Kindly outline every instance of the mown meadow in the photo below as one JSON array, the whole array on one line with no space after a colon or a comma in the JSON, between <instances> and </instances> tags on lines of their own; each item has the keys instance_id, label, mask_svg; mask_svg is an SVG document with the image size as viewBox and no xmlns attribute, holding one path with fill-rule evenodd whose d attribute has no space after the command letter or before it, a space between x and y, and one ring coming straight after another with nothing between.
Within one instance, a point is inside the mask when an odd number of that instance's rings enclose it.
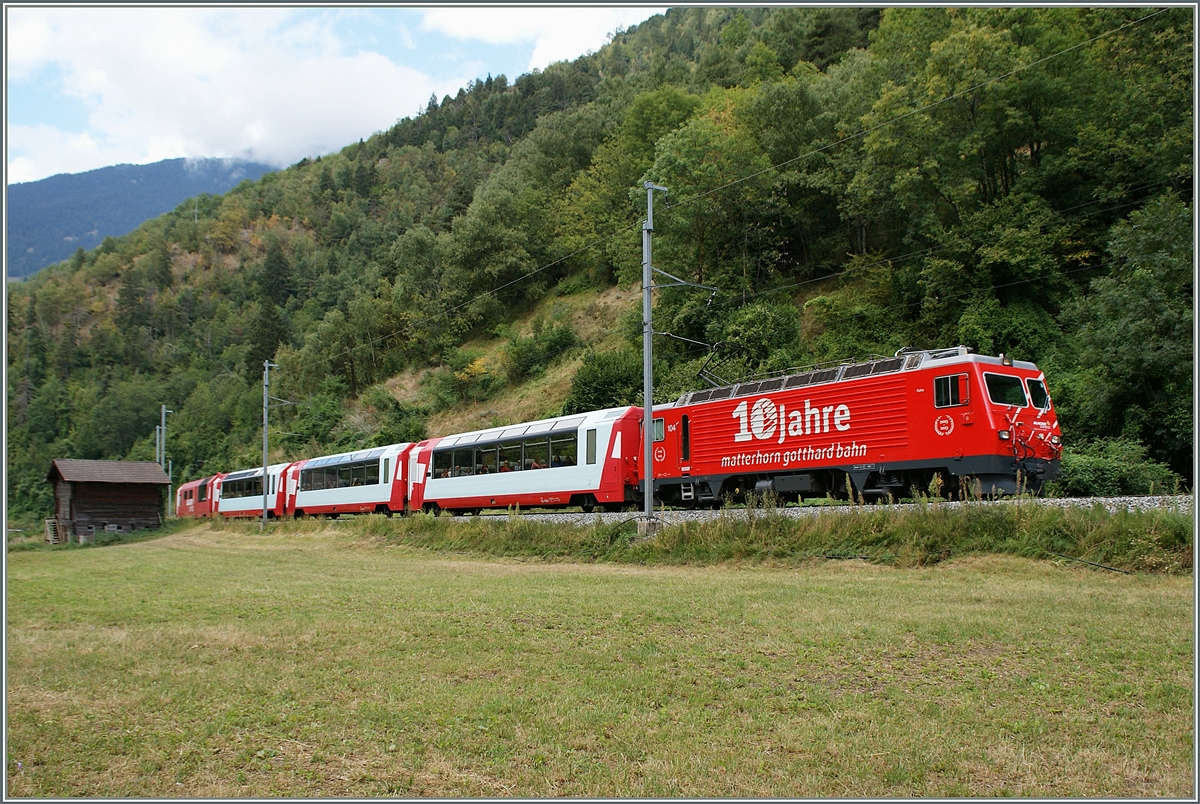
<instances>
[{"instance_id":1,"label":"mown meadow","mask_svg":"<svg viewBox=\"0 0 1200 804\"><path fill-rule=\"evenodd\" d=\"M648 542L626 537L620 527L569 528L498 516L468 523L423 518L272 525L173 525L161 537L101 547L10 550L8 557L6 793L12 796L830 796L1194 796L1194 599L1190 533L1174 547L1164 538L1187 513L1109 516L1109 541L1125 526L1145 557L1149 529L1159 527L1156 566L1132 566L1116 553L1102 556L1133 571L1119 574L1060 558L954 546L935 561L879 549L872 560L813 559L817 524L790 536L765 512L749 522L671 528ZM869 511L812 518L844 524L846 549L866 549L864 533L905 527ZM1062 512L1060 526L1096 534L1104 527L1099 511ZM760 544L759 553L699 552L721 527L726 540Z\"/></svg>"}]
</instances>

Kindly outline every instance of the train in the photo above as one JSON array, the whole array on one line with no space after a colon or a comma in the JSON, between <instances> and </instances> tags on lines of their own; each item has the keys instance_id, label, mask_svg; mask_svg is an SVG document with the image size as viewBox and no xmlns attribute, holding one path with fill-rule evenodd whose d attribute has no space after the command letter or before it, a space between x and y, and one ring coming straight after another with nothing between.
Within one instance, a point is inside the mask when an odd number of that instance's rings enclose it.
<instances>
[{"instance_id":1,"label":"train","mask_svg":"<svg viewBox=\"0 0 1200 804\"><path fill-rule=\"evenodd\" d=\"M783 502L815 497L869 501L900 499L922 492L998 496L1039 492L1060 473L1062 434L1044 374L1031 362L978 354L966 346L929 350L901 349L894 356L811 369L685 393L674 402L653 406L652 491L656 504L685 508L745 501L751 495L770 495ZM644 504L647 483L642 469L644 408L624 406L270 465L265 477L268 518L377 513L478 514L489 508L613 510ZM263 517L264 479L262 466L193 480L177 489L176 512L181 517Z\"/></svg>"}]
</instances>

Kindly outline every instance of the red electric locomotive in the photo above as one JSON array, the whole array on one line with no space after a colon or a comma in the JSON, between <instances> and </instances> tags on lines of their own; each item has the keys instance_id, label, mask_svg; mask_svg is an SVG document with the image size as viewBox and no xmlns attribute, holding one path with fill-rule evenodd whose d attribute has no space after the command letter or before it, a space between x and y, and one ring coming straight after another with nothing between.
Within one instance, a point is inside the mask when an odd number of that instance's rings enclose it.
<instances>
[{"instance_id":1,"label":"red electric locomotive","mask_svg":"<svg viewBox=\"0 0 1200 804\"><path fill-rule=\"evenodd\" d=\"M177 488L176 515L183 517L211 517L217 514L217 501L219 482L226 475L218 474L213 476L188 482Z\"/></svg>"},{"instance_id":2,"label":"red electric locomotive","mask_svg":"<svg viewBox=\"0 0 1200 804\"><path fill-rule=\"evenodd\" d=\"M974 354L962 346L953 349L898 352L896 357L817 370L684 394L675 404L655 409L654 475L656 498L669 505L719 504L724 498L743 499L747 492L772 492L785 499L827 496L847 498L850 486L863 499L910 497L913 489L926 491L938 476L946 492L961 488L985 495L1040 491L1045 481L1058 477L1062 435L1043 375L1033 363Z\"/></svg>"}]
</instances>

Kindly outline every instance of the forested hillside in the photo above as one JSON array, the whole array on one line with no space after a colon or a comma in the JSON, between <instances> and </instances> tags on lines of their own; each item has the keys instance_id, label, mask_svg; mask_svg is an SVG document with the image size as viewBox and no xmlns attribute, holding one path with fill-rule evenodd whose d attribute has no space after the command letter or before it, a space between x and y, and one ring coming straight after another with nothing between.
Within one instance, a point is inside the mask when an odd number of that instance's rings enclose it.
<instances>
[{"instance_id":1,"label":"forested hillside","mask_svg":"<svg viewBox=\"0 0 1200 804\"><path fill-rule=\"evenodd\" d=\"M655 207L655 264L677 276L720 289L715 295L685 287L658 291L654 328L674 334L655 343L659 400L702 385L696 374L717 342L722 378L915 347L964 345L1035 361L1045 370L1070 449L1159 460L1192 480L1193 20L1189 8L1057 8L994 9L676 9L614 36L599 52L519 78L489 77L356 144L178 209L8 290L8 503L19 515L49 511L50 490L42 480L52 458L151 458L160 403L171 408L169 449L177 481L261 462L261 364L273 358L272 395L291 401L272 412L272 445L276 458L416 438L439 412L513 393L569 360L582 367L559 396L544 393L522 416L636 400L640 390L640 302L634 299L606 341L588 336L548 304L639 282L646 179L671 189ZM397 397L398 375L419 392Z\"/></svg>"},{"instance_id":2,"label":"forested hillside","mask_svg":"<svg viewBox=\"0 0 1200 804\"><path fill-rule=\"evenodd\" d=\"M78 249L90 250L101 244L105 237L125 235L145 221L172 209L183 201L204 192L221 194L244 180L255 180L273 168L266 164L241 160L176 158L143 165L122 164L74 174L59 174L41 180L8 185L6 244L8 277L26 277L46 266L67 258Z\"/></svg>"}]
</instances>

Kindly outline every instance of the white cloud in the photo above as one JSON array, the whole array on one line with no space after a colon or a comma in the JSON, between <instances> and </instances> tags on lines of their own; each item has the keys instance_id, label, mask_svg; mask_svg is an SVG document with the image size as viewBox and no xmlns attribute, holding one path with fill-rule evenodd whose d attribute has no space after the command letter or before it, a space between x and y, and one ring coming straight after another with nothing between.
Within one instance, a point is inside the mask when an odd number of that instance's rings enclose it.
<instances>
[{"instance_id":1,"label":"white cloud","mask_svg":"<svg viewBox=\"0 0 1200 804\"><path fill-rule=\"evenodd\" d=\"M122 162L143 163L174 157L246 157L281 165L331 151L393 125L397 119L420 112L431 95L453 95L475 75L452 75L438 80L374 51L394 42L410 47L421 32L437 31L459 41L469 55L471 43L534 44L530 70L601 48L611 30L645 20L656 8L441 8L426 11L416 31L378 9L309 10L280 8L94 7L26 7L5 9L9 86L22 90L21 124L8 128L8 182L29 181L57 173L82 171ZM31 121L60 120L73 108L86 111L86 123L61 127ZM473 61L459 59L455 73L484 68ZM73 107L48 106L65 95ZM338 36L339 29L360 39L349 43Z\"/></svg>"},{"instance_id":2,"label":"white cloud","mask_svg":"<svg viewBox=\"0 0 1200 804\"><path fill-rule=\"evenodd\" d=\"M372 52L348 52L331 28L317 19L294 20L292 11L275 9L26 9L9 9L10 78L28 76L49 65L58 65L62 91L83 103L89 111L86 133L68 132L46 125L9 127L9 182L26 181L61 172L74 172L121 162L143 163L171 157L249 157L277 164L331 151L391 126L398 118L417 113L432 92L451 92L466 82L465 77L435 84L429 76Z\"/></svg>"},{"instance_id":3,"label":"white cloud","mask_svg":"<svg viewBox=\"0 0 1200 804\"><path fill-rule=\"evenodd\" d=\"M420 27L425 30L434 30L460 40L476 40L494 44L535 43L534 51L527 70L541 69L556 61L574 59L586 52L598 50L615 29L639 23L654 14L664 12L666 8L622 7L601 8L589 7L545 7L541 8L478 8L465 15L461 9L444 8L427 11Z\"/></svg>"},{"instance_id":4,"label":"white cloud","mask_svg":"<svg viewBox=\"0 0 1200 804\"><path fill-rule=\"evenodd\" d=\"M7 46L7 66L9 80L20 80L35 70L49 58L51 52L52 28L45 18L20 16L11 12L6 32Z\"/></svg>"}]
</instances>

